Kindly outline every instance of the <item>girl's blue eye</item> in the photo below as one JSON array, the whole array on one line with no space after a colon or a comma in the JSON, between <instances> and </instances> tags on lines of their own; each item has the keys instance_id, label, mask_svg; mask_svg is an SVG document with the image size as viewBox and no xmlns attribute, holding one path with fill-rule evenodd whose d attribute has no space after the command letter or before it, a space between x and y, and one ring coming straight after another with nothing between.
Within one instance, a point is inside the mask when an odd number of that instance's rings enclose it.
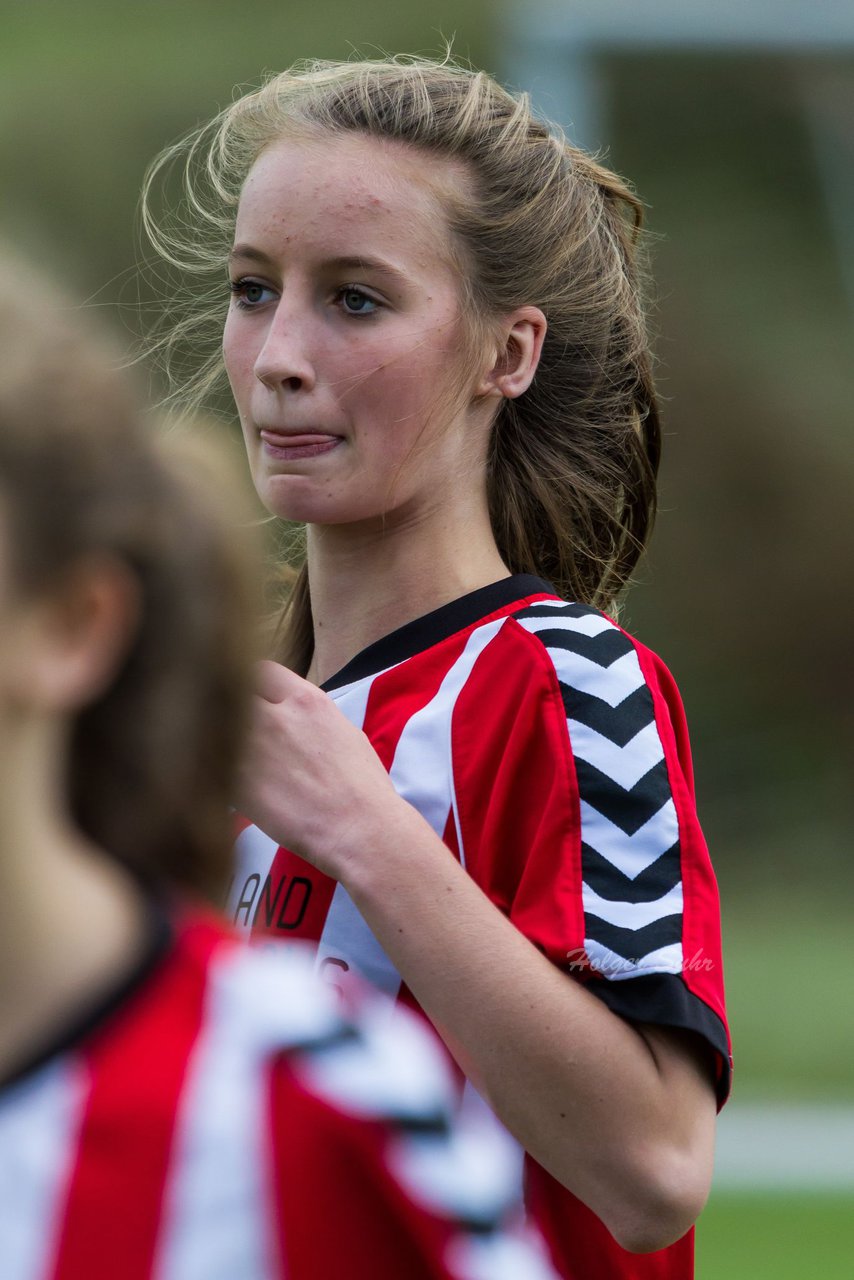
<instances>
[{"instance_id":1,"label":"girl's blue eye","mask_svg":"<svg viewBox=\"0 0 854 1280\"><path fill-rule=\"evenodd\" d=\"M378 304L360 289L354 286L345 286L338 291L338 298L346 314L353 315L366 315L373 314L378 308Z\"/></svg>"},{"instance_id":2,"label":"girl's blue eye","mask_svg":"<svg viewBox=\"0 0 854 1280\"><path fill-rule=\"evenodd\" d=\"M238 306L247 309L254 309L270 299L264 295L273 295L273 290L259 282L250 279L243 278L230 282L230 289L236 300Z\"/></svg>"}]
</instances>

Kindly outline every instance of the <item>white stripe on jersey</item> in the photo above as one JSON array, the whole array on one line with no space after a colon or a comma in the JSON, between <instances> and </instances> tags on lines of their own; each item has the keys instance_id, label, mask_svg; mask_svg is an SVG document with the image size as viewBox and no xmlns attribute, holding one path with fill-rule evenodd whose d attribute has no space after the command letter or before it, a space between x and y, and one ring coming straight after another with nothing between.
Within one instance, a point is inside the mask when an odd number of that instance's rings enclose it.
<instances>
[{"instance_id":1,"label":"white stripe on jersey","mask_svg":"<svg viewBox=\"0 0 854 1280\"><path fill-rule=\"evenodd\" d=\"M294 1072L303 1078L312 1092L329 1100L338 1108L365 1118L385 1117L403 1121L409 1119L419 1121L451 1114L456 1102L455 1085L443 1050L409 1010L396 1005L392 1017L388 1016L388 1003L366 993L359 1012L359 1037L339 1043L334 1050L296 1058Z\"/></svg>"},{"instance_id":2,"label":"white stripe on jersey","mask_svg":"<svg viewBox=\"0 0 854 1280\"><path fill-rule=\"evenodd\" d=\"M345 716L358 728L363 728L366 712L367 704L374 681L382 676L386 672L379 672L361 679L353 683L332 691L328 694Z\"/></svg>"},{"instance_id":3,"label":"white stripe on jersey","mask_svg":"<svg viewBox=\"0 0 854 1280\"><path fill-rule=\"evenodd\" d=\"M591 637L613 628L615 624L606 615L592 611L579 616L563 616L553 617L538 615L527 617L516 617L515 621L526 629L534 633L544 630L564 630ZM547 601L537 602L532 608L539 610L546 606L558 609L567 607L563 601Z\"/></svg>"},{"instance_id":4,"label":"white stripe on jersey","mask_svg":"<svg viewBox=\"0 0 854 1280\"><path fill-rule=\"evenodd\" d=\"M390 771L390 776L397 792L422 814L439 837L443 836L452 800L451 722L459 694L467 681L477 659L508 619L503 617L472 631L462 652L447 672L432 700L409 718L399 740Z\"/></svg>"},{"instance_id":5,"label":"white stripe on jersey","mask_svg":"<svg viewBox=\"0 0 854 1280\"><path fill-rule=\"evenodd\" d=\"M274 1240L269 1239L268 1184L269 1164L262 1140L265 1118L261 1055L240 1031L241 1011L234 1006L229 983L222 984L213 962L203 1031L193 1050L176 1121L175 1151L164 1196L163 1235L154 1271L157 1280L262 1280L273 1275Z\"/></svg>"},{"instance_id":6,"label":"white stripe on jersey","mask_svg":"<svg viewBox=\"0 0 854 1280\"><path fill-rule=\"evenodd\" d=\"M401 1183L409 1189L415 1199L436 1213L470 1221L500 1220L516 1204L521 1202L522 1185L521 1181L522 1151L492 1115L489 1124L468 1121L464 1111L459 1111L453 1136L411 1133L393 1144L390 1155L391 1164Z\"/></svg>"},{"instance_id":7,"label":"white stripe on jersey","mask_svg":"<svg viewBox=\"0 0 854 1280\"><path fill-rule=\"evenodd\" d=\"M616 782L625 790L630 790L657 764L664 758L664 749L654 720L647 724L622 746L587 725L569 718L568 725L573 756L586 762Z\"/></svg>"},{"instance_id":8,"label":"white stripe on jersey","mask_svg":"<svg viewBox=\"0 0 854 1280\"><path fill-rule=\"evenodd\" d=\"M330 1034L341 1022L333 998L318 988L311 961L300 949L279 947L275 951L231 948L211 963L203 1030L193 1052L176 1123L175 1150L165 1194L163 1239L154 1272L158 1280L262 1280L279 1273L271 1207L272 1156L268 1145L269 1050Z\"/></svg>"},{"instance_id":9,"label":"white stripe on jersey","mask_svg":"<svg viewBox=\"0 0 854 1280\"><path fill-rule=\"evenodd\" d=\"M0 1202L3 1212L3 1248L0 1270L4 1280L32 1280L47 1274L58 1243L50 1228L61 1229L63 1218L60 1208L65 1199L77 1151L76 1137L84 1115L89 1088L88 1074L82 1064L65 1061L48 1066L3 1092L0 1108Z\"/></svg>"},{"instance_id":10,"label":"white stripe on jersey","mask_svg":"<svg viewBox=\"0 0 854 1280\"><path fill-rule=\"evenodd\" d=\"M324 970L326 961L341 967L341 973L351 970L393 1000L397 996L401 982L400 976L342 884L338 883L334 890L317 949L317 967ZM334 973L337 982L338 974L337 969L330 969L330 975Z\"/></svg>"},{"instance_id":11,"label":"white stripe on jersey","mask_svg":"<svg viewBox=\"0 0 854 1280\"><path fill-rule=\"evenodd\" d=\"M241 831L235 844L235 874L227 908L227 914L234 927L248 933L252 928L253 914L251 909L242 911L240 920L234 918L243 888L251 874L259 875L259 891L271 869L278 847L278 843L253 824ZM260 899L257 892L253 899L253 904Z\"/></svg>"},{"instance_id":12,"label":"white stripe on jersey","mask_svg":"<svg viewBox=\"0 0 854 1280\"><path fill-rule=\"evenodd\" d=\"M530 1231L521 1231L515 1237L509 1234L459 1237L451 1243L448 1252L448 1264L461 1280L558 1280L541 1241Z\"/></svg>"},{"instance_id":13,"label":"white stripe on jersey","mask_svg":"<svg viewBox=\"0 0 854 1280\"><path fill-rule=\"evenodd\" d=\"M617 981L635 978L648 973L668 973L681 974L683 965L683 957L681 943L675 943L664 946L641 957L623 957L592 938L585 938L584 948L592 965L611 981Z\"/></svg>"},{"instance_id":14,"label":"white stripe on jersey","mask_svg":"<svg viewBox=\"0 0 854 1280\"><path fill-rule=\"evenodd\" d=\"M451 741L451 722L458 695L469 676L477 658L508 619L503 617L473 630L460 655L446 673L434 697L408 720L398 742L389 773L396 791L419 811L441 838L451 809L455 809L452 779ZM400 976L342 885L337 884L318 945L318 966L326 960L342 961L391 999L397 998L401 983ZM358 685L358 701L349 705L351 716L361 705L363 717L372 681L365 680ZM342 698L338 703L347 714L348 703ZM460 857L464 866L464 850L460 846Z\"/></svg>"},{"instance_id":15,"label":"white stripe on jersey","mask_svg":"<svg viewBox=\"0 0 854 1280\"><path fill-rule=\"evenodd\" d=\"M582 839L630 879L634 879L674 845L679 837L678 818L672 797L633 834L628 834L582 799L580 805L582 824Z\"/></svg>"},{"instance_id":16,"label":"white stripe on jersey","mask_svg":"<svg viewBox=\"0 0 854 1280\"><path fill-rule=\"evenodd\" d=\"M502 628L508 618L498 618L472 631L461 654L444 675L442 682L428 704L409 718L398 742L389 775L399 796L408 801L430 824L439 837L443 837L452 803L451 721L458 697L480 655Z\"/></svg>"},{"instance_id":17,"label":"white stripe on jersey","mask_svg":"<svg viewBox=\"0 0 854 1280\"><path fill-rule=\"evenodd\" d=\"M582 885L585 911L617 927L636 930L671 915L682 914L683 908L683 889L681 880L658 899L653 901L637 903L606 899L600 896L585 883Z\"/></svg>"}]
</instances>

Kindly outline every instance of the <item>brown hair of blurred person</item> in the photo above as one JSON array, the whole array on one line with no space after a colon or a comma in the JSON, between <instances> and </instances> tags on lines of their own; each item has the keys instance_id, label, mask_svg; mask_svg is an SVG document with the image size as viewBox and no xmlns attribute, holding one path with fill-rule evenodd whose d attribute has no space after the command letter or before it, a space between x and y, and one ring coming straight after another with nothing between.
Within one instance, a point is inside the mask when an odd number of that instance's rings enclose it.
<instances>
[{"instance_id":1,"label":"brown hair of blurred person","mask_svg":"<svg viewBox=\"0 0 854 1280\"><path fill-rule=\"evenodd\" d=\"M209 123L159 156L148 175L143 203L144 225L161 259L190 281L185 307L159 344L163 353L175 355L187 340L212 352L194 380L176 367L179 400L197 405L217 384L222 368L219 344L226 297L224 290L202 288L201 279L223 277L232 242L236 209L246 176L264 149L281 138L320 139L354 133L402 144L447 163L446 173L425 165L424 180L433 181L447 214L459 279L464 324L460 352L460 382L497 318L527 303L540 308L549 324L535 379L524 397L503 399L496 410L489 447L487 481L490 522L499 554L511 573L530 573L548 579L564 598L614 611L652 529L661 430L644 316L638 246L643 206L626 183L534 114L527 94L513 95L490 77L446 60L394 58L346 63L310 62L271 77L259 90L241 97ZM275 656L304 675L314 648L307 571L303 565L290 596ZM174 162L181 165L184 198L170 219L154 213L153 184ZM176 283L175 311L183 305L180 283Z\"/></svg>"},{"instance_id":2,"label":"brown hair of blurred person","mask_svg":"<svg viewBox=\"0 0 854 1280\"><path fill-rule=\"evenodd\" d=\"M214 517L211 491L228 492L227 479L199 451L167 449L143 420L134 399L77 308L56 302L51 289L40 284L40 307L19 306L17 281L34 278L31 268L0 259L0 524L4 554L3 576L17 600L35 605L66 601L69 610L90 608L85 591L105 581L123 602L113 627L112 654L90 692L53 709L67 720L69 773L61 781L68 818L85 839L153 886L182 888L213 897L223 889L232 836L228 815L247 702L254 600L242 550L224 520Z\"/></svg>"}]
</instances>

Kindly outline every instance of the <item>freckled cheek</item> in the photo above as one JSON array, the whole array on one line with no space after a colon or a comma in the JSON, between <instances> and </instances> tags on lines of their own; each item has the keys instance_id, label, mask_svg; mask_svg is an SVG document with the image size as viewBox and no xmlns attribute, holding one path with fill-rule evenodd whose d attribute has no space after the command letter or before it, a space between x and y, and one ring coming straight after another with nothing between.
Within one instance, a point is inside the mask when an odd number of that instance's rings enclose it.
<instances>
[{"instance_id":1,"label":"freckled cheek","mask_svg":"<svg viewBox=\"0 0 854 1280\"><path fill-rule=\"evenodd\" d=\"M432 353L424 353L424 358L389 363L375 374L371 383L374 393L393 416L403 415L419 417L431 407L442 387L446 365L430 357Z\"/></svg>"},{"instance_id":2,"label":"freckled cheek","mask_svg":"<svg viewBox=\"0 0 854 1280\"><path fill-rule=\"evenodd\" d=\"M237 339L226 331L222 347L224 367L236 401L241 409L245 406L246 400L253 384L256 353L246 342Z\"/></svg>"},{"instance_id":3,"label":"freckled cheek","mask_svg":"<svg viewBox=\"0 0 854 1280\"><path fill-rule=\"evenodd\" d=\"M382 433L384 427L410 418L413 406L412 382L393 363L384 367L370 367L348 379L348 390L339 395L340 402L352 418L375 437L378 430Z\"/></svg>"},{"instance_id":4,"label":"freckled cheek","mask_svg":"<svg viewBox=\"0 0 854 1280\"><path fill-rule=\"evenodd\" d=\"M224 360L227 366L233 358L235 349L238 345L238 331L235 325L235 313L232 306L226 314L222 335L222 351Z\"/></svg>"},{"instance_id":5,"label":"freckled cheek","mask_svg":"<svg viewBox=\"0 0 854 1280\"><path fill-rule=\"evenodd\" d=\"M328 356L322 350L315 353L314 366L320 378L327 384L333 395L342 407L356 409L368 405L381 406L387 394L389 372L387 351L366 351L347 353L344 359L339 352Z\"/></svg>"},{"instance_id":6,"label":"freckled cheek","mask_svg":"<svg viewBox=\"0 0 854 1280\"><path fill-rule=\"evenodd\" d=\"M222 350L223 362L227 376L234 390L238 379L238 371L239 367L234 347L234 345L224 340Z\"/></svg>"}]
</instances>

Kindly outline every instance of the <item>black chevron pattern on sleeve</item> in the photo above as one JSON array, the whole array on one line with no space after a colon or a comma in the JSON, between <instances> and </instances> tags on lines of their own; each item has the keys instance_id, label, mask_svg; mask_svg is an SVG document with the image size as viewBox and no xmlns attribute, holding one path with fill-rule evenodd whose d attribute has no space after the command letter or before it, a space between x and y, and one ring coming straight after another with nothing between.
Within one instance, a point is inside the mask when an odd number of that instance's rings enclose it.
<instances>
[{"instance_id":1,"label":"black chevron pattern on sleeve","mask_svg":"<svg viewBox=\"0 0 854 1280\"><path fill-rule=\"evenodd\" d=\"M654 701L630 638L598 610L584 606L539 603L515 614L517 622L538 637L552 660L561 692L578 785L582 830L582 868L585 921L585 947L591 963L606 979L681 972L682 896L679 830L662 743L656 727Z\"/></svg>"},{"instance_id":2,"label":"black chevron pattern on sleeve","mask_svg":"<svg viewBox=\"0 0 854 1280\"><path fill-rule=\"evenodd\" d=\"M538 632L541 642L548 648L557 648L577 654L588 661L604 668L608 668L616 661L626 655L626 637L613 626L608 632L597 636L589 636L562 629L544 629Z\"/></svg>"},{"instance_id":3,"label":"black chevron pattern on sleeve","mask_svg":"<svg viewBox=\"0 0 854 1280\"><path fill-rule=\"evenodd\" d=\"M653 902L674 889L681 881L681 872L677 847L666 851L664 855L635 877L631 884L632 900L637 903ZM626 890L624 879L615 877L613 865L588 844L582 842L584 881L600 898L618 901L623 900Z\"/></svg>"},{"instance_id":4,"label":"black chevron pattern on sleeve","mask_svg":"<svg viewBox=\"0 0 854 1280\"><path fill-rule=\"evenodd\" d=\"M596 940L615 955L629 961L631 966L648 954L668 944L677 943L681 941L681 914L676 913L662 918L648 925L635 929L618 927L599 919L596 924ZM610 968L604 968L605 976L610 976Z\"/></svg>"},{"instance_id":5,"label":"black chevron pattern on sleeve","mask_svg":"<svg viewBox=\"0 0 854 1280\"><path fill-rule=\"evenodd\" d=\"M618 746L623 747L642 729L650 722L650 696L646 686L639 688L615 708L611 708L598 697L561 683L560 686L567 717L611 738Z\"/></svg>"},{"instance_id":6,"label":"black chevron pattern on sleeve","mask_svg":"<svg viewBox=\"0 0 854 1280\"><path fill-rule=\"evenodd\" d=\"M654 818L671 795L666 766L663 758L631 787L620 788L613 777L581 758L576 757L576 771L580 794L583 800L605 816L630 837Z\"/></svg>"}]
</instances>

